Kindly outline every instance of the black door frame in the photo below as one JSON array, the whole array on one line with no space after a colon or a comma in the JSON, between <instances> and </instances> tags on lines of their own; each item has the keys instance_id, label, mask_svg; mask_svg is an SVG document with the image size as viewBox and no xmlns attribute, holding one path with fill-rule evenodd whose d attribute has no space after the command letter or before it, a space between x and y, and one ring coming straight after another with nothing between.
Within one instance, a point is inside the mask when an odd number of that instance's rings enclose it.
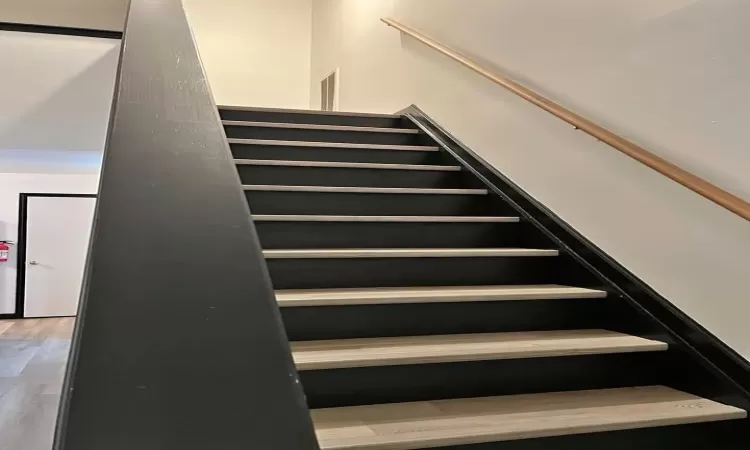
<instances>
[{"instance_id":1,"label":"black door frame","mask_svg":"<svg viewBox=\"0 0 750 450\"><path fill-rule=\"evenodd\" d=\"M16 283L15 312L6 314L0 314L0 319L19 319L24 318L25 306L26 251L27 241L28 200L30 197L87 198L96 198L96 194L44 193L19 193L18 236L16 258Z\"/></svg>"}]
</instances>

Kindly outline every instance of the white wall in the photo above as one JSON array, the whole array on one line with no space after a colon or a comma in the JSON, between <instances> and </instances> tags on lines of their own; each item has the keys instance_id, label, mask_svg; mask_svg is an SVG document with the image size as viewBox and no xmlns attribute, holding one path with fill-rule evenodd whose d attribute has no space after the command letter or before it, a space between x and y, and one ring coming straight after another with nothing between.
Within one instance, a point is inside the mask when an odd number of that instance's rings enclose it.
<instances>
[{"instance_id":1,"label":"white wall","mask_svg":"<svg viewBox=\"0 0 750 450\"><path fill-rule=\"evenodd\" d=\"M96 151L101 152L109 116L114 85L115 72L119 55L119 40L90 38L86 37L0 31L0 57L3 67L0 74L0 150L39 150Z\"/></svg>"},{"instance_id":2,"label":"white wall","mask_svg":"<svg viewBox=\"0 0 750 450\"><path fill-rule=\"evenodd\" d=\"M113 93L120 41L93 38L8 32L0 32L0 60L5 70L0 71L0 175L0 240L17 241L18 217L18 201L20 193L96 193ZM14 246L9 262L0 264L0 314L14 312L16 267Z\"/></svg>"},{"instance_id":3,"label":"white wall","mask_svg":"<svg viewBox=\"0 0 750 450\"><path fill-rule=\"evenodd\" d=\"M747 150L747 124L750 119L750 66L746 43L750 41L750 2L739 0L573 0L562 2L551 0L316 0L313 13L312 88L334 67L340 67L340 106L341 110L394 112L414 102L479 154L692 317L743 355L750 359L750 296L746 287L750 274L750 224L612 149L597 142L532 105L379 22L380 16L393 16L491 67L497 68L543 94L722 187L750 200L750 154ZM318 91L311 91L311 108L319 107Z\"/></svg>"},{"instance_id":4,"label":"white wall","mask_svg":"<svg viewBox=\"0 0 750 450\"><path fill-rule=\"evenodd\" d=\"M0 22L30 24L104 30L121 31L124 26L126 11L129 0L0 0Z\"/></svg>"},{"instance_id":5,"label":"white wall","mask_svg":"<svg viewBox=\"0 0 750 450\"><path fill-rule=\"evenodd\" d=\"M183 0L216 103L222 105L254 106L284 108L306 108L309 102L309 92L312 0Z\"/></svg>"}]
</instances>

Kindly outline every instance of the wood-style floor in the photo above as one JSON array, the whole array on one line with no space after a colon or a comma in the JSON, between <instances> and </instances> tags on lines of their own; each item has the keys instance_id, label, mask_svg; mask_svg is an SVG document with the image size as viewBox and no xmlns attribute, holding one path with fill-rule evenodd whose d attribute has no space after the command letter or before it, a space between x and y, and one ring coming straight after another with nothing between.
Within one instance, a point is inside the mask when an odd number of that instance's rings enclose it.
<instances>
[{"instance_id":1,"label":"wood-style floor","mask_svg":"<svg viewBox=\"0 0 750 450\"><path fill-rule=\"evenodd\" d=\"M0 320L0 450L51 450L52 441L64 373L67 361L74 322L74 318L51 318L45 319Z\"/></svg>"}]
</instances>

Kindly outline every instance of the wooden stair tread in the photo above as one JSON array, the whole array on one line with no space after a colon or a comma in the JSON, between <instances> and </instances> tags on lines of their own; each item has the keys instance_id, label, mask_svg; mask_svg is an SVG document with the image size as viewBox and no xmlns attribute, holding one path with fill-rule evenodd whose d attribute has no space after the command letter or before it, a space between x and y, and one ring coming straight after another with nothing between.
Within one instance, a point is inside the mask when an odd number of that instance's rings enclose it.
<instances>
[{"instance_id":1,"label":"wooden stair tread","mask_svg":"<svg viewBox=\"0 0 750 450\"><path fill-rule=\"evenodd\" d=\"M309 124L303 123L283 123L255 121L222 120L222 124L226 126L258 127L263 128L303 129L308 130L340 131L347 132L374 132L385 133L408 134L419 134L420 130L409 128L388 128L360 126L338 125Z\"/></svg>"},{"instance_id":2,"label":"wooden stair tread","mask_svg":"<svg viewBox=\"0 0 750 450\"><path fill-rule=\"evenodd\" d=\"M435 165L401 164L383 163L345 162L313 161L277 160L234 159L236 165L271 166L294 167L342 168L361 169L400 170L427 171L461 171L461 166Z\"/></svg>"},{"instance_id":3,"label":"wooden stair tread","mask_svg":"<svg viewBox=\"0 0 750 450\"><path fill-rule=\"evenodd\" d=\"M286 290L276 290L276 297L280 307L340 305L411 303L466 302L551 299L584 298L599 298L606 297L606 291L555 285L507 285L502 286L415 287L405 288L386 287L382 288L314 289Z\"/></svg>"},{"instance_id":4,"label":"wooden stair tread","mask_svg":"<svg viewBox=\"0 0 750 450\"><path fill-rule=\"evenodd\" d=\"M520 222L520 217L484 216L383 216L327 215L254 215L252 216L254 221L299 222L409 222L418 223L422 222L441 223L499 223Z\"/></svg>"},{"instance_id":5,"label":"wooden stair tread","mask_svg":"<svg viewBox=\"0 0 750 450\"><path fill-rule=\"evenodd\" d=\"M331 193L335 192L342 193L355 193L366 194L370 193L379 194L427 194L450 195L488 195L487 189L451 189L429 188L407 188L385 187L356 187L334 186L312 186L290 185L243 185L244 191L267 191L290 192L308 192Z\"/></svg>"},{"instance_id":6,"label":"wooden stair tread","mask_svg":"<svg viewBox=\"0 0 750 450\"><path fill-rule=\"evenodd\" d=\"M303 141L275 140L252 139L236 138L228 138L228 144L234 144L253 145L276 146L306 147L321 148L355 149L378 150L411 151L439 151L439 147L435 146L413 145L375 144L349 143L325 142Z\"/></svg>"},{"instance_id":7,"label":"wooden stair tread","mask_svg":"<svg viewBox=\"0 0 750 450\"><path fill-rule=\"evenodd\" d=\"M319 249L263 250L266 259L312 259L335 258L416 258L439 257L519 257L542 256L557 256L559 251L550 249L502 248L426 248L406 249L402 248L390 249Z\"/></svg>"},{"instance_id":8,"label":"wooden stair tread","mask_svg":"<svg viewBox=\"0 0 750 450\"><path fill-rule=\"evenodd\" d=\"M315 370L359 367L438 363L504 359L510 359L655 351L664 351L669 346L665 343L605 330L567 330L563 331L548 331L419 336L291 342L292 352L298 370Z\"/></svg>"},{"instance_id":9,"label":"wooden stair tread","mask_svg":"<svg viewBox=\"0 0 750 450\"><path fill-rule=\"evenodd\" d=\"M746 418L747 413L743 410L661 386L642 387L506 396L319 409L311 411L321 450L405 450L609 431Z\"/></svg>"},{"instance_id":10,"label":"wooden stair tread","mask_svg":"<svg viewBox=\"0 0 750 450\"><path fill-rule=\"evenodd\" d=\"M403 116L397 114L372 113L360 112L338 111L327 111L307 109L273 108L249 106L231 105L219 105L218 110L239 111L270 112L273 113L284 113L304 115L326 115L331 116L354 117L390 118L399 118Z\"/></svg>"}]
</instances>

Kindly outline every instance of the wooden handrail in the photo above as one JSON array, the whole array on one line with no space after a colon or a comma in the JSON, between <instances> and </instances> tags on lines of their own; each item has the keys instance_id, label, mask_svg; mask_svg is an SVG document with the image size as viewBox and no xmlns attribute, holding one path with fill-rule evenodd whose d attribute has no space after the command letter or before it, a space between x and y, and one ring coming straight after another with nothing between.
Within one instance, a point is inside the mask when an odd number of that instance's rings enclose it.
<instances>
[{"instance_id":1,"label":"wooden handrail","mask_svg":"<svg viewBox=\"0 0 750 450\"><path fill-rule=\"evenodd\" d=\"M506 76L490 71L468 58L409 27L391 18L380 18L384 23L395 28L512 92L592 136L682 185L745 219L750 221L750 203L677 166L620 136L592 122L525 87Z\"/></svg>"}]
</instances>

